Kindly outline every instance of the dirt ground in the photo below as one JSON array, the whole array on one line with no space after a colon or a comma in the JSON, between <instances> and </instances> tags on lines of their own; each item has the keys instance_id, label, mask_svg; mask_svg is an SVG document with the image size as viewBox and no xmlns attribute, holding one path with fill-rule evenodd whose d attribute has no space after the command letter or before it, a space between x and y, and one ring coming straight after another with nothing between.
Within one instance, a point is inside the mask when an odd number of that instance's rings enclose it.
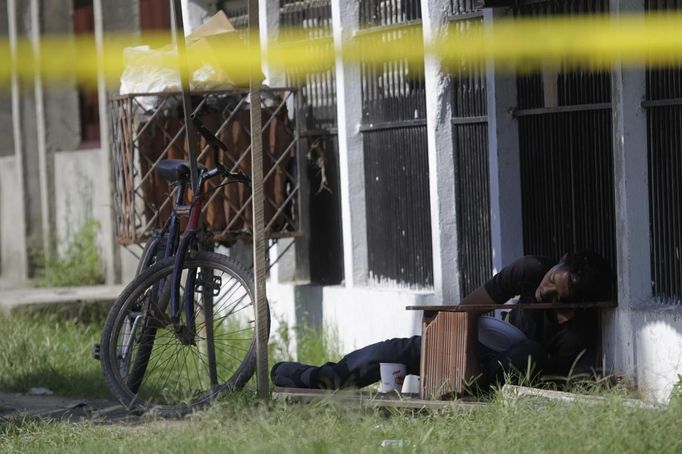
<instances>
[{"instance_id":1,"label":"dirt ground","mask_svg":"<svg viewBox=\"0 0 682 454\"><path fill-rule=\"evenodd\" d=\"M0 392L0 419L6 420L21 417L40 419L66 420L75 422L89 420L104 423L126 423L135 424L140 422L140 417L130 413L118 403L107 399L83 399L50 395L34 395L14 393Z\"/></svg>"}]
</instances>

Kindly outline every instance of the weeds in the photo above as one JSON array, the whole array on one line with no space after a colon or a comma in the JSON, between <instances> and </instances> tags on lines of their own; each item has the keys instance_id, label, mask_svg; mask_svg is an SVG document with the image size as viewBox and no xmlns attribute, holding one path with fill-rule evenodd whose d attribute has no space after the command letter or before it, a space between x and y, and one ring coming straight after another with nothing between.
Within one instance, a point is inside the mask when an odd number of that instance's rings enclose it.
<instances>
[{"instance_id":1,"label":"weeds","mask_svg":"<svg viewBox=\"0 0 682 454\"><path fill-rule=\"evenodd\" d=\"M284 320L279 320L279 327L270 344L270 355L273 364L278 361L296 360L303 363L316 365L340 359L342 355L340 349L338 333L335 327L327 326L323 329L306 325L291 326ZM292 356L294 338L296 342L296 354Z\"/></svg>"},{"instance_id":2,"label":"weeds","mask_svg":"<svg viewBox=\"0 0 682 454\"><path fill-rule=\"evenodd\" d=\"M60 318L58 314L24 314L11 316L0 314L0 323L3 335L0 339L0 389L6 391L25 392L34 387L45 387L60 395L85 397L108 396L98 362L92 359L90 355L93 344L99 341L101 330L101 323L87 325L72 319L65 320Z\"/></svg>"},{"instance_id":3,"label":"weeds","mask_svg":"<svg viewBox=\"0 0 682 454\"><path fill-rule=\"evenodd\" d=\"M92 285L104 283L104 264L98 247L97 238L100 227L98 220L90 218L71 236L62 252L49 256L42 251L33 253L33 262L36 267L35 273L36 277L35 284L40 287L54 286L58 287Z\"/></svg>"}]
</instances>

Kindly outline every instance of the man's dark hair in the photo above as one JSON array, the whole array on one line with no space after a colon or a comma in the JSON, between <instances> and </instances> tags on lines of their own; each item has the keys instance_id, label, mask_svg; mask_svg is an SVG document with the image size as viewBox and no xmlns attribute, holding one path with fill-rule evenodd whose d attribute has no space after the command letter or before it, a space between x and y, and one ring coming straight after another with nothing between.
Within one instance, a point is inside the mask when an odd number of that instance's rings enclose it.
<instances>
[{"instance_id":1,"label":"man's dark hair","mask_svg":"<svg viewBox=\"0 0 682 454\"><path fill-rule=\"evenodd\" d=\"M614 277L612 269L608 262L601 256L593 251L585 249L564 257L560 263L568 269L572 295L571 299L584 302L608 300L612 297Z\"/></svg>"}]
</instances>

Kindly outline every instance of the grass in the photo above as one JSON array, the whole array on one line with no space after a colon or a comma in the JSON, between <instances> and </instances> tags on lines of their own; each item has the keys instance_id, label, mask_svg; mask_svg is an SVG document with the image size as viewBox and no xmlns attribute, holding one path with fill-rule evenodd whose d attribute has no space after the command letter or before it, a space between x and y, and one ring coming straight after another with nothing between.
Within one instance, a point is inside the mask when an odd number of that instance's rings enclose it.
<instances>
[{"instance_id":1,"label":"grass","mask_svg":"<svg viewBox=\"0 0 682 454\"><path fill-rule=\"evenodd\" d=\"M496 395L487 407L477 411L451 410L420 414L396 410L388 414L377 411L357 410L327 404L295 405L276 403L266 406L247 396L236 396L182 421L151 421L141 426L111 426L92 423L35 422L27 421L4 425L0 430L0 448L4 452L164 452L201 452L253 453L417 452L640 452L673 453L682 451L678 425L682 414L682 405L677 401L664 409L655 411L626 407L619 397L612 397L605 405L591 406L530 399L509 400ZM395 440L392 448L380 447L385 440Z\"/></svg>"},{"instance_id":2,"label":"grass","mask_svg":"<svg viewBox=\"0 0 682 454\"><path fill-rule=\"evenodd\" d=\"M64 250L49 257L40 250L33 251L33 260L36 266L35 275L36 273L35 285L39 287L59 287L93 285L104 283L104 263L98 245L97 235L100 229L100 223L95 219L89 218L68 240L64 240L65 246Z\"/></svg>"},{"instance_id":3,"label":"grass","mask_svg":"<svg viewBox=\"0 0 682 454\"><path fill-rule=\"evenodd\" d=\"M33 387L45 387L60 395L86 397L100 397L108 395L100 369L99 363L90 357L93 344L98 343L102 325L101 321L93 321L86 323L76 318L64 318L63 314L42 312L37 314L26 313L15 315L0 314L0 387L3 391L26 392Z\"/></svg>"},{"instance_id":4,"label":"grass","mask_svg":"<svg viewBox=\"0 0 682 454\"><path fill-rule=\"evenodd\" d=\"M91 398L111 396L103 380L99 362L91 358L92 346L100 341L106 308L92 306L88 309L34 310L9 315L0 313L0 360L0 390L24 393L35 387L45 387L59 395ZM290 342L292 332L297 333L299 360L313 364L321 364L329 358L340 358L338 344L333 336L323 336L320 331L307 327L291 328L287 326L279 332L279 340L270 344L270 367L277 361L291 359L286 353L288 346L283 342Z\"/></svg>"}]
</instances>

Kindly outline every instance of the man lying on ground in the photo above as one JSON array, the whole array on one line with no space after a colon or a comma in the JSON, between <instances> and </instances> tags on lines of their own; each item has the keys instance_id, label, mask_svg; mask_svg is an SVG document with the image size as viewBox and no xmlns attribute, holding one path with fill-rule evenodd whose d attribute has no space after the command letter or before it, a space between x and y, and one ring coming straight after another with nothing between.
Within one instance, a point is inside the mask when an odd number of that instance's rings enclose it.
<instances>
[{"instance_id":1,"label":"man lying on ground","mask_svg":"<svg viewBox=\"0 0 682 454\"><path fill-rule=\"evenodd\" d=\"M477 351L481 374L478 385L485 387L495 382L502 383L506 372L513 370L526 371L530 360L536 373L566 376L573 370L589 370L596 362L594 347L598 339L598 320L595 310L540 310L528 311L511 309L507 321L521 330L525 338L506 345L501 351L493 350L479 341ZM463 300L461 304L502 304L518 296L519 303L548 302L585 302L607 300L611 295L613 277L611 268L602 257L592 251L585 250L565 256L559 261L544 257L531 255L522 257L504 268ZM420 374L421 335L408 338L395 338L373 344L347 354L337 363L329 362L319 367L295 362L279 362L271 369L271 379L276 386L284 387L334 389L366 386L380 380L380 362L406 364L408 374Z\"/></svg>"}]
</instances>

